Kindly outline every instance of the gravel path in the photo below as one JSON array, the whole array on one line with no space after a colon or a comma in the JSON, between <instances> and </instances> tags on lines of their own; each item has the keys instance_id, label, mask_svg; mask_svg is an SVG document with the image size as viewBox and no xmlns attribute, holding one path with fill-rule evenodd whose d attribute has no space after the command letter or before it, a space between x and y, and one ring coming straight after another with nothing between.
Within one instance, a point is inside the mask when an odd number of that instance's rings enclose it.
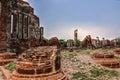
<instances>
[{"instance_id":1,"label":"gravel path","mask_svg":"<svg viewBox=\"0 0 120 80\"><path fill-rule=\"evenodd\" d=\"M95 66L96 67L99 69L100 68L105 69L105 67L104 67L100 65L95 63L93 59L91 58L90 54L83 54L79 52L76 54L76 52L71 53L67 52L62 52L63 56L62 54L62 67L63 71L67 74L70 79L71 80L75 80L71 78L73 78L73 74L78 72L85 73L87 76L88 74L88 77L91 78L89 75L90 75L90 70L93 70ZM103 76L99 76L95 78L89 80L119 80L120 80L120 77L110 77L107 75L101 75ZM87 80L89 79L74 79L77 80ZM116 69L113 69L119 72L120 68ZM111 69L107 68L109 70L114 70L112 69ZM68 53L67 55L63 55L67 53ZM76 55L73 55L74 54Z\"/></svg>"}]
</instances>

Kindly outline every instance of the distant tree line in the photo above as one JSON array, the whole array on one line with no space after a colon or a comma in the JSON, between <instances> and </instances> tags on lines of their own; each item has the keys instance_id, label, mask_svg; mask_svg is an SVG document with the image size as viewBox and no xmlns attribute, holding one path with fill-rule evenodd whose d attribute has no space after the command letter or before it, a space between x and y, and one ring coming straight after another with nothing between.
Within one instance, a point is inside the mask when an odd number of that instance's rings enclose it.
<instances>
[{"instance_id":1,"label":"distant tree line","mask_svg":"<svg viewBox=\"0 0 120 80\"><path fill-rule=\"evenodd\" d=\"M59 39L59 41L61 45L62 46L67 47L67 41L64 39ZM81 46L81 41L79 40L77 40L77 45L78 47ZM73 42L72 42L74 46L74 41L75 40L72 40Z\"/></svg>"},{"instance_id":2,"label":"distant tree line","mask_svg":"<svg viewBox=\"0 0 120 80\"><path fill-rule=\"evenodd\" d=\"M116 38L117 42L120 43L120 38Z\"/></svg>"}]
</instances>

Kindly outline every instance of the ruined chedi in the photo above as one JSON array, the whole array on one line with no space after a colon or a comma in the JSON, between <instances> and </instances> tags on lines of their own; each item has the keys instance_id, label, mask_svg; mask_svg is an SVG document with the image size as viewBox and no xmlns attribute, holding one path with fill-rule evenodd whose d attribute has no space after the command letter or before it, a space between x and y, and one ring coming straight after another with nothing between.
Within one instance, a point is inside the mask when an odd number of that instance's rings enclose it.
<instances>
[{"instance_id":1,"label":"ruined chedi","mask_svg":"<svg viewBox=\"0 0 120 80\"><path fill-rule=\"evenodd\" d=\"M10 79L11 80L68 80L68 79L64 73L63 72L61 68L61 59L60 50L56 48L58 47L54 46L45 46L41 47L33 48L29 49L23 53L22 53L21 57L20 55L16 64L16 69L13 73Z\"/></svg>"}]
</instances>

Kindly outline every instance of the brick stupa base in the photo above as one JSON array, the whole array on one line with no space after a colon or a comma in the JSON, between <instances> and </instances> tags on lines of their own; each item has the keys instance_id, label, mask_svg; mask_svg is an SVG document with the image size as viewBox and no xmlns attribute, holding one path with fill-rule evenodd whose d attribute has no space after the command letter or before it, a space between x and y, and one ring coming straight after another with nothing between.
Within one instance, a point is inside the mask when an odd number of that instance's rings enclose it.
<instances>
[{"instance_id":1,"label":"brick stupa base","mask_svg":"<svg viewBox=\"0 0 120 80\"><path fill-rule=\"evenodd\" d=\"M113 54L110 52L93 52L91 53L93 60L94 58L95 62L104 66L111 68L119 68L119 61L114 58L114 54Z\"/></svg>"},{"instance_id":2,"label":"brick stupa base","mask_svg":"<svg viewBox=\"0 0 120 80\"><path fill-rule=\"evenodd\" d=\"M0 53L0 66L2 66L6 64L15 60L16 58L16 53L11 53L5 52L7 53Z\"/></svg>"},{"instance_id":3,"label":"brick stupa base","mask_svg":"<svg viewBox=\"0 0 120 80\"><path fill-rule=\"evenodd\" d=\"M34 48L29 49L20 55L17 62L16 63L16 70L13 72L11 77L10 80L68 80L68 79L64 73L62 72L61 67L61 58L60 51L56 48L58 47L52 46L46 46L42 47Z\"/></svg>"},{"instance_id":4,"label":"brick stupa base","mask_svg":"<svg viewBox=\"0 0 120 80\"><path fill-rule=\"evenodd\" d=\"M120 55L120 48L116 48L115 50L114 48L114 52L119 55Z\"/></svg>"},{"instance_id":5,"label":"brick stupa base","mask_svg":"<svg viewBox=\"0 0 120 80\"><path fill-rule=\"evenodd\" d=\"M27 75L23 74L20 74L15 71L14 71L12 76L10 80L68 80L64 73L62 72L52 73L48 73L46 76L45 74L39 75L38 74L34 75L29 75L25 74Z\"/></svg>"}]
</instances>

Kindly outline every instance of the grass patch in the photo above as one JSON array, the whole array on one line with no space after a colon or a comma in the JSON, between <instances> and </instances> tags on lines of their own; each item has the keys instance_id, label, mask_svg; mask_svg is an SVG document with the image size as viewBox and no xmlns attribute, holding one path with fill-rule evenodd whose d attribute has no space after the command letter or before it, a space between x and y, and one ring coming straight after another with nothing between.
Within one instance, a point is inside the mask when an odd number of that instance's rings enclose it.
<instances>
[{"instance_id":1,"label":"grass patch","mask_svg":"<svg viewBox=\"0 0 120 80\"><path fill-rule=\"evenodd\" d=\"M88 54L92 51L94 50L86 49L88 50L80 50L81 53Z\"/></svg>"},{"instance_id":2,"label":"grass patch","mask_svg":"<svg viewBox=\"0 0 120 80\"><path fill-rule=\"evenodd\" d=\"M81 61L75 58L74 58L70 60L73 62L76 62Z\"/></svg>"},{"instance_id":3,"label":"grass patch","mask_svg":"<svg viewBox=\"0 0 120 80\"><path fill-rule=\"evenodd\" d=\"M91 70L90 71L91 77L94 77L95 78L99 76L103 76L107 75L111 77L118 77L119 75L119 73L117 71L113 70L108 70L100 68L95 67Z\"/></svg>"},{"instance_id":4,"label":"grass patch","mask_svg":"<svg viewBox=\"0 0 120 80\"><path fill-rule=\"evenodd\" d=\"M73 79L79 79L80 77L80 80L86 80L84 79L88 78L86 74L85 73L78 72L71 74L73 75Z\"/></svg>"},{"instance_id":5,"label":"grass patch","mask_svg":"<svg viewBox=\"0 0 120 80\"><path fill-rule=\"evenodd\" d=\"M120 57L119 56L115 56L115 60L116 59L120 61Z\"/></svg>"},{"instance_id":6,"label":"grass patch","mask_svg":"<svg viewBox=\"0 0 120 80\"><path fill-rule=\"evenodd\" d=\"M106 70L106 74L113 77L118 77L119 75L119 73L117 71L113 70Z\"/></svg>"},{"instance_id":7,"label":"grass patch","mask_svg":"<svg viewBox=\"0 0 120 80\"><path fill-rule=\"evenodd\" d=\"M108 52L114 49L112 48L103 48L101 49L105 52Z\"/></svg>"},{"instance_id":8,"label":"grass patch","mask_svg":"<svg viewBox=\"0 0 120 80\"><path fill-rule=\"evenodd\" d=\"M90 70L91 76L92 77L97 77L103 74L103 69L99 69L95 67L94 69Z\"/></svg>"},{"instance_id":9,"label":"grass patch","mask_svg":"<svg viewBox=\"0 0 120 80\"><path fill-rule=\"evenodd\" d=\"M67 57L73 58L73 57L78 55L78 53L74 51L72 52L67 51L69 50L65 50L61 52L61 55Z\"/></svg>"},{"instance_id":10,"label":"grass patch","mask_svg":"<svg viewBox=\"0 0 120 80\"><path fill-rule=\"evenodd\" d=\"M7 69L11 72L12 72L16 69L15 64L16 66L16 62L12 62L8 63L5 67L5 69Z\"/></svg>"}]
</instances>

